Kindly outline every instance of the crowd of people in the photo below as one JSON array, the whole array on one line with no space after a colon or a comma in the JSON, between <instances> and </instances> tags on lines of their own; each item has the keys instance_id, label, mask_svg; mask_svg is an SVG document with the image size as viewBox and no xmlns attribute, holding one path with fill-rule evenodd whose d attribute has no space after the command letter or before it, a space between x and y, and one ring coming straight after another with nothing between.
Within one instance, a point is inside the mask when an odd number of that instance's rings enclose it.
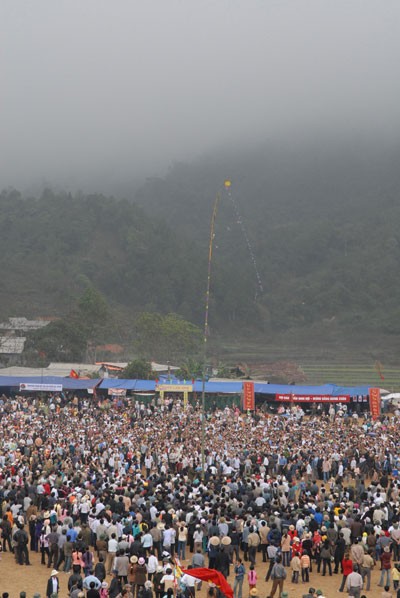
<instances>
[{"instance_id":1,"label":"crowd of people","mask_svg":"<svg viewBox=\"0 0 400 598\"><path fill-rule=\"evenodd\" d=\"M400 483L397 479L399 435L399 418L390 413L373 422L367 415L356 419L334 409L307 416L293 405L275 416L260 408L253 413L243 413L235 407L215 408L206 413L204 463L202 459L201 411L198 404L189 404L185 410L180 400L159 398L138 406L128 398L116 402L99 397L83 398L61 394L45 398L16 396L0 398L0 456L1 548L13 552L18 567L32 566L32 553L39 553L41 566L49 569L47 588L37 588L41 596L80 598L163 598L178 594L193 598L202 582L189 571L207 567L218 571L232 583L235 598L259 596L260 580L267 581L268 596L286 598L288 581L300 589L293 596L321 597L317 582L324 576L337 576L335 589L357 597L371 590L371 570L378 569L382 596L400 598L398 562L400 558ZM206 588L211 597L221 593L218 582Z\"/></svg>"}]
</instances>

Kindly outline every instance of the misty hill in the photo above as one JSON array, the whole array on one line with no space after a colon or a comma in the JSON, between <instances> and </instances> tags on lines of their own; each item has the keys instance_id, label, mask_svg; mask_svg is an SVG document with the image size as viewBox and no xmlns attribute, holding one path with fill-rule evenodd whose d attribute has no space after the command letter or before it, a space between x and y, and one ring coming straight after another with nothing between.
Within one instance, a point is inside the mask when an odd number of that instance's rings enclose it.
<instances>
[{"instance_id":1,"label":"misty hill","mask_svg":"<svg viewBox=\"0 0 400 598\"><path fill-rule=\"evenodd\" d=\"M202 289L199 273L205 269L201 259L189 242L158 219L145 215L141 209L131 203L97 195L88 196L46 192L39 198L22 198L17 191L9 191L0 194L0 259L2 275L0 302L3 317L14 314L66 315L84 287L89 284L101 291L114 308L123 307L132 314L145 307L150 310L180 313L189 317L198 317L201 309L196 300Z\"/></svg>"},{"instance_id":2,"label":"misty hill","mask_svg":"<svg viewBox=\"0 0 400 598\"><path fill-rule=\"evenodd\" d=\"M400 169L400 147L384 146L360 139L351 143L333 143L327 147L317 142L308 146L262 146L247 152L229 152L188 165L178 164L162 179L149 180L134 199L148 211L157 209L170 225L183 230L191 238L206 246L214 197L227 176L232 180L232 197L240 212L240 219L227 195L223 190L217 221L215 245L215 267L222 270L213 278L216 301L230 297L232 306L225 305L227 319L243 322L255 318L264 330L285 330L298 327L339 326L344 334L357 330L377 334L398 334L400 330L400 284L398 276L400 253ZM239 219L243 221L257 264L265 292L254 301L257 290L255 273Z\"/></svg>"},{"instance_id":3,"label":"misty hill","mask_svg":"<svg viewBox=\"0 0 400 598\"><path fill-rule=\"evenodd\" d=\"M400 329L400 281L398 276L400 256L400 171L400 151L398 147L371 147L361 143L325 148L316 143L306 148L271 145L251 150L221 152L189 164L176 164L164 178L149 179L128 201L103 196L46 192L39 198L23 198L17 191L4 191L0 196L0 258L3 277L0 292L2 318L14 315L65 315L88 282L104 294L113 309L129 319L139 311L175 312L200 326L203 321L210 219L217 191L222 189L216 224L212 278L210 325L212 337L241 339L256 336L259 343L282 343L284 353L293 357L307 344L308 354L318 354L322 345L330 342L336 351L342 341L351 346L385 347L388 342L395 347ZM222 187L226 177L232 180L231 199ZM258 287L252 257L261 276L263 291Z\"/></svg>"}]
</instances>

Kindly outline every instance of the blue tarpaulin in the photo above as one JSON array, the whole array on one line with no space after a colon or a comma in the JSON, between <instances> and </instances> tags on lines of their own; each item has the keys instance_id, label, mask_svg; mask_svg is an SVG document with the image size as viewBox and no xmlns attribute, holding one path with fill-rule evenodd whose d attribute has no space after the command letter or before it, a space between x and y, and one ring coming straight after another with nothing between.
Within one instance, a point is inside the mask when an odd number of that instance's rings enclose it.
<instances>
[{"instance_id":1,"label":"blue tarpaulin","mask_svg":"<svg viewBox=\"0 0 400 598\"><path fill-rule=\"evenodd\" d=\"M156 384L154 380L118 379L108 378L101 381L100 389L108 389L112 388L121 389L140 392L141 391L151 391L155 392L155 386Z\"/></svg>"},{"instance_id":2,"label":"blue tarpaulin","mask_svg":"<svg viewBox=\"0 0 400 598\"><path fill-rule=\"evenodd\" d=\"M0 388L19 388L19 384L43 384L62 385L64 390L80 390L91 389L100 382L99 389L115 388L141 392L155 392L156 386L156 380L135 380L110 378L104 379L79 379L50 376L19 377L15 376L0 376ZM289 394L298 395L313 395L317 396L324 395L334 396L347 395L351 396L368 395L369 386L347 387L342 387L332 384L327 384L319 386L281 385L255 382L255 393L262 395ZM205 381L205 392L209 394L241 394L244 381ZM162 384L166 386L170 383L192 386L191 382L174 379L170 381L162 379ZM198 393L202 392L203 384L201 380L195 380L193 390Z\"/></svg>"}]
</instances>

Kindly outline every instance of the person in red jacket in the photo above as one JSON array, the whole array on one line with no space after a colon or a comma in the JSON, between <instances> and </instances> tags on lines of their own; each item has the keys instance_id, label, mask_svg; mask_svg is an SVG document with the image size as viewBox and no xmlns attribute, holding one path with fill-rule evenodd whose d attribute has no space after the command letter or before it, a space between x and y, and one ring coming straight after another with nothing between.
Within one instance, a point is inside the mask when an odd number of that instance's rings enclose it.
<instances>
[{"instance_id":1,"label":"person in red jacket","mask_svg":"<svg viewBox=\"0 0 400 598\"><path fill-rule=\"evenodd\" d=\"M390 573L392 566L391 562L391 558L390 547L386 546L380 558L381 562L381 576L379 581L378 586L383 586L385 585L390 586ZM386 584L383 583L385 574L386 572Z\"/></svg>"},{"instance_id":2,"label":"person in red jacket","mask_svg":"<svg viewBox=\"0 0 400 598\"><path fill-rule=\"evenodd\" d=\"M350 558L349 553L349 551L346 551L344 556L342 560L342 565L343 573L342 582L340 587L339 592L343 592L344 590L345 585L346 581L348 575L353 572L353 562Z\"/></svg>"}]
</instances>

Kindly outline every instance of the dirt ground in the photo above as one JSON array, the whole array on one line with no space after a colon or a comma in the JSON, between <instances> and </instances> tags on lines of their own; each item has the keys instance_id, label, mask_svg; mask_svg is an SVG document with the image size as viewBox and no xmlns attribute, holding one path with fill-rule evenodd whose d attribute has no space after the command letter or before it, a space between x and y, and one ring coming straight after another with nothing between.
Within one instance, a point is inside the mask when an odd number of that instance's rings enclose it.
<instances>
[{"instance_id":1,"label":"dirt ground","mask_svg":"<svg viewBox=\"0 0 400 598\"><path fill-rule=\"evenodd\" d=\"M11 598L19 598L20 591L26 591L27 598L31 598L36 591L44 598L50 570L46 567L40 564L40 555L34 553L30 554L32 566L20 566L15 563L14 556L9 553L3 554L0 563L0 592L8 592ZM315 572L310 575L310 584L301 584L295 585L290 582L290 573L288 569L288 578L285 582L284 590L288 592L290 598L300 598L307 591L309 586L323 590L325 598L331 598L339 595L338 590L341 580L341 574L324 577ZM262 563L260 556L255 566L260 581L257 585L260 598L267 598L272 584L264 582L267 565ZM376 587L379 580L379 572L376 567L372 574L371 591L365 593L368 598L380 598L383 588ZM59 576L61 590L59 598L68 598L67 586L68 574L60 572ZM198 594L199 598L206 598L207 584L203 584L203 589ZM243 587L243 598L248 598L248 587L245 580ZM233 587L233 575L229 580ZM392 588L393 598L397 597ZM343 596L348 596L344 592ZM275 598L279 598L276 593ZM185 561L184 565L189 563Z\"/></svg>"}]
</instances>

